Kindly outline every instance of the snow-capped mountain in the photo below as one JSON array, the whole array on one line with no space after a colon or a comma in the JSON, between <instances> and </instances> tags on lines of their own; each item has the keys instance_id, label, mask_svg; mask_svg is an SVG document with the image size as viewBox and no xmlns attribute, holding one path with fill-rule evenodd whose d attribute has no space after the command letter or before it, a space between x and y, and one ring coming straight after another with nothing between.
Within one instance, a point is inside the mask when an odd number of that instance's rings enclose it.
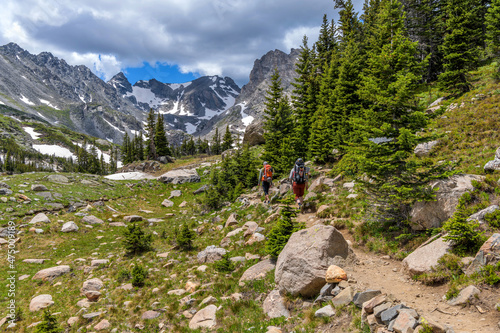
<instances>
[{"instance_id":1,"label":"snow-capped mountain","mask_svg":"<svg viewBox=\"0 0 500 333\"><path fill-rule=\"evenodd\" d=\"M230 77L204 76L189 82L177 84L162 83L154 79L147 81L139 81L132 86L123 73L119 73L107 83L112 86L131 102L147 114L151 108L163 115L169 129L178 129L190 134L196 135L198 127L202 128L210 119L221 114L233 105L241 90Z\"/></svg>"}]
</instances>

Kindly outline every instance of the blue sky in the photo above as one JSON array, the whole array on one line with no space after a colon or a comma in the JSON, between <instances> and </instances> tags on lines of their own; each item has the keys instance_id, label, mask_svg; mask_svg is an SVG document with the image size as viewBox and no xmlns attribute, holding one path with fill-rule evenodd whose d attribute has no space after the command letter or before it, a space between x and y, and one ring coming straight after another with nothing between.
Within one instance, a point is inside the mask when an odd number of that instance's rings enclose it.
<instances>
[{"instance_id":1,"label":"blue sky","mask_svg":"<svg viewBox=\"0 0 500 333\"><path fill-rule=\"evenodd\" d=\"M278 49L289 53L291 48L300 48L303 35L308 35L311 45L317 38L323 15L327 14L329 19L338 19L333 0L213 0L209 1L191 0L149 0L145 1L129 0L2 0L2 19L0 23L0 46L12 42L32 53L49 52L72 65L85 65L104 80L108 80L122 70L133 84L136 80L154 77L160 81L168 83L186 82L203 75L213 75L228 76L241 86L246 83L255 60L261 58L267 51ZM353 0L356 10L361 11L363 0Z\"/></svg>"}]
</instances>

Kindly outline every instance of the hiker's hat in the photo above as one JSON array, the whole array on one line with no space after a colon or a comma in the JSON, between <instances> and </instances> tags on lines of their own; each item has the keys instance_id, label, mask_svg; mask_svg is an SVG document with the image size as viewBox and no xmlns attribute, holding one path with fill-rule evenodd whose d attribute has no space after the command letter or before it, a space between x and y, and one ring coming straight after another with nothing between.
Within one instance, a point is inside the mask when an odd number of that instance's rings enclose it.
<instances>
[{"instance_id":1,"label":"hiker's hat","mask_svg":"<svg viewBox=\"0 0 500 333\"><path fill-rule=\"evenodd\" d=\"M296 164L302 164L303 162L302 158L298 158L296 162Z\"/></svg>"},{"instance_id":2,"label":"hiker's hat","mask_svg":"<svg viewBox=\"0 0 500 333\"><path fill-rule=\"evenodd\" d=\"M263 165L267 165L269 163L265 161L264 160Z\"/></svg>"}]
</instances>

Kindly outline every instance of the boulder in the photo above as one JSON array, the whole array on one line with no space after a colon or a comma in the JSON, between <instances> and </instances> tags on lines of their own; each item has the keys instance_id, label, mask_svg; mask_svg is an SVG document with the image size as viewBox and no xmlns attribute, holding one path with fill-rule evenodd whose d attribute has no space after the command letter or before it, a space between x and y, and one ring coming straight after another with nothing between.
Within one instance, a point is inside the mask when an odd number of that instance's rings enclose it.
<instances>
[{"instance_id":1,"label":"boulder","mask_svg":"<svg viewBox=\"0 0 500 333\"><path fill-rule=\"evenodd\" d=\"M225 255L227 251L223 248L219 248L214 245L210 245L204 250L198 253L197 257L198 263L202 264L205 263L212 263L216 261L221 260L224 255Z\"/></svg>"},{"instance_id":2,"label":"boulder","mask_svg":"<svg viewBox=\"0 0 500 333\"><path fill-rule=\"evenodd\" d=\"M326 282L324 277L329 266L334 265L344 268L346 264L355 261L355 256L342 235L334 226L317 225L310 228L298 231L292 234L289 240L278 257L275 274L275 281L279 290L283 292L288 292L294 295L301 295L307 297L317 295Z\"/></svg>"},{"instance_id":3,"label":"boulder","mask_svg":"<svg viewBox=\"0 0 500 333\"><path fill-rule=\"evenodd\" d=\"M452 246L450 241L446 241L441 237L437 236L432 238L423 244L405 258L402 262L404 269L411 275L416 275L431 272L433 266L437 266L439 259L452 250Z\"/></svg>"},{"instance_id":4,"label":"boulder","mask_svg":"<svg viewBox=\"0 0 500 333\"><path fill-rule=\"evenodd\" d=\"M126 216L123 218L125 222L134 222L143 221L143 217L138 215L129 215L131 216Z\"/></svg>"},{"instance_id":5,"label":"boulder","mask_svg":"<svg viewBox=\"0 0 500 333\"><path fill-rule=\"evenodd\" d=\"M225 224L225 228L238 224L237 217L238 217L236 213L232 213L228 218Z\"/></svg>"},{"instance_id":6,"label":"boulder","mask_svg":"<svg viewBox=\"0 0 500 333\"><path fill-rule=\"evenodd\" d=\"M71 221L69 222L64 223L61 229L61 232L66 232L64 233L71 232L75 232L79 230L79 229L75 222Z\"/></svg>"},{"instance_id":7,"label":"boulder","mask_svg":"<svg viewBox=\"0 0 500 333\"><path fill-rule=\"evenodd\" d=\"M154 319L160 316L160 312L155 311L151 310L144 312L141 317L141 319L146 320Z\"/></svg>"},{"instance_id":8,"label":"boulder","mask_svg":"<svg viewBox=\"0 0 500 333\"><path fill-rule=\"evenodd\" d=\"M248 144L249 146L253 146L263 144L265 143L264 135L264 131L262 122L253 122L246 127L243 139L243 145Z\"/></svg>"},{"instance_id":9,"label":"boulder","mask_svg":"<svg viewBox=\"0 0 500 333\"><path fill-rule=\"evenodd\" d=\"M87 295L88 292L95 291L100 291L102 288L104 284L103 285L103 281L98 278L94 278L89 280L84 281L83 285L81 289L82 294L84 294L90 301L90 299Z\"/></svg>"},{"instance_id":10,"label":"boulder","mask_svg":"<svg viewBox=\"0 0 500 333\"><path fill-rule=\"evenodd\" d=\"M46 308L54 304L54 301L52 300L52 296L47 294L43 294L37 296L32 299L29 306L29 310L32 312L38 311L42 309Z\"/></svg>"},{"instance_id":11,"label":"boulder","mask_svg":"<svg viewBox=\"0 0 500 333\"><path fill-rule=\"evenodd\" d=\"M244 230L245 231L243 235L244 238L250 236L257 231L258 225L256 222L252 221L248 221L243 225L242 230Z\"/></svg>"},{"instance_id":12,"label":"boulder","mask_svg":"<svg viewBox=\"0 0 500 333\"><path fill-rule=\"evenodd\" d=\"M396 333L400 333L413 332L413 330L417 325L418 324L417 320L410 311L406 310L400 310L398 315L392 327L393 329Z\"/></svg>"},{"instance_id":13,"label":"boulder","mask_svg":"<svg viewBox=\"0 0 500 333\"><path fill-rule=\"evenodd\" d=\"M31 186L31 190L37 192L39 192L48 191L47 187L45 185L39 184L34 184Z\"/></svg>"},{"instance_id":14,"label":"boulder","mask_svg":"<svg viewBox=\"0 0 500 333\"><path fill-rule=\"evenodd\" d=\"M343 290L332 299L332 304L336 306L344 305L348 305L349 304L353 301L354 297L356 294L354 289L350 286Z\"/></svg>"},{"instance_id":15,"label":"boulder","mask_svg":"<svg viewBox=\"0 0 500 333\"><path fill-rule=\"evenodd\" d=\"M39 271L34 275L32 279L35 280L50 281L56 278L57 277L70 272L70 266L66 265L61 265L59 266L53 267L45 269Z\"/></svg>"},{"instance_id":16,"label":"boulder","mask_svg":"<svg viewBox=\"0 0 500 333\"><path fill-rule=\"evenodd\" d=\"M70 180L66 177L62 175L54 174L47 176L47 180L51 182L58 183L68 183L69 181Z\"/></svg>"},{"instance_id":17,"label":"boulder","mask_svg":"<svg viewBox=\"0 0 500 333\"><path fill-rule=\"evenodd\" d=\"M325 176L321 176L312 181L312 182L308 189L309 192L321 192L322 190L322 185L324 181L326 178Z\"/></svg>"},{"instance_id":18,"label":"boulder","mask_svg":"<svg viewBox=\"0 0 500 333\"><path fill-rule=\"evenodd\" d=\"M165 199L161 204L162 206L167 207L167 208L172 207L174 206L174 202L170 201L172 200Z\"/></svg>"},{"instance_id":19,"label":"boulder","mask_svg":"<svg viewBox=\"0 0 500 333\"><path fill-rule=\"evenodd\" d=\"M189 322L189 328L193 330L202 328L206 328L211 329L216 325L216 316L217 306L211 304L197 312Z\"/></svg>"},{"instance_id":20,"label":"boulder","mask_svg":"<svg viewBox=\"0 0 500 333\"><path fill-rule=\"evenodd\" d=\"M38 213L37 215L33 217L33 218L29 223L29 224L44 223L49 223L51 222L49 218L43 213Z\"/></svg>"},{"instance_id":21,"label":"boulder","mask_svg":"<svg viewBox=\"0 0 500 333\"><path fill-rule=\"evenodd\" d=\"M286 318L290 317L290 313L286 306L283 298L280 294L279 290L273 290L269 294L264 301L263 306L263 310L266 315L270 318L286 317Z\"/></svg>"},{"instance_id":22,"label":"boulder","mask_svg":"<svg viewBox=\"0 0 500 333\"><path fill-rule=\"evenodd\" d=\"M414 230L422 230L441 227L443 222L449 219L455 211L458 204L458 201L463 193L473 191L472 180L480 181L485 177L477 175L455 175L447 179L434 181L430 184L431 188L436 189L436 200L428 202L417 202L413 207L410 214L410 222Z\"/></svg>"},{"instance_id":23,"label":"boulder","mask_svg":"<svg viewBox=\"0 0 500 333\"><path fill-rule=\"evenodd\" d=\"M315 317L332 317L335 315L335 311L331 305L328 305L324 307L319 309L315 312Z\"/></svg>"},{"instance_id":24,"label":"boulder","mask_svg":"<svg viewBox=\"0 0 500 333\"><path fill-rule=\"evenodd\" d=\"M180 169L176 170L171 170L157 178L157 180L166 183L179 184L191 182L200 182L201 178L194 169Z\"/></svg>"},{"instance_id":25,"label":"boulder","mask_svg":"<svg viewBox=\"0 0 500 333\"><path fill-rule=\"evenodd\" d=\"M104 222L104 221L92 215L88 215L90 216L85 216L82 218L82 222L87 224L94 225L99 224L103 224Z\"/></svg>"},{"instance_id":26,"label":"boulder","mask_svg":"<svg viewBox=\"0 0 500 333\"><path fill-rule=\"evenodd\" d=\"M276 265L274 261L270 259L266 259L252 266L246 270L240 278L239 283L241 284L247 281L252 281L262 279L264 279L267 273L275 269Z\"/></svg>"},{"instance_id":27,"label":"boulder","mask_svg":"<svg viewBox=\"0 0 500 333\"><path fill-rule=\"evenodd\" d=\"M173 192L172 190L168 199L174 198L175 197L180 197L182 195L182 191L180 190L173 190Z\"/></svg>"},{"instance_id":28,"label":"boulder","mask_svg":"<svg viewBox=\"0 0 500 333\"><path fill-rule=\"evenodd\" d=\"M353 303L359 308L362 308L363 304L368 301L381 294L381 290L372 290L370 289L368 290L356 293L353 299Z\"/></svg>"},{"instance_id":29,"label":"boulder","mask_svg":"<svg viewBox=\"0 0 500 333\"><path fill-rule=\"evenodd\" d=\"M429 155L431 151L439 142L440 141L435 140L433 141L425 142L417 145L414 150L415 155L418 157L423 157Z\"/></svg>"},{"instance_id":30,"label":"boulder","mask_svg":"<svg viewBox=\"0 0 500 333\"><path fill-rule=\"evenodd\" d=\"M111 325L109 321L105 319L102 319L94 328L96 331L107 330L111 327Z\"/></svg>"},{"instance_id":31,"label":"boulder","mask_svg":"<svg viewBox=\"0 0 500 333\"><path fill-rule=\"evenodd\" d=\"M500 233L495 233L483 244L467 269L465 274L469 275L480 270L482 268L487 265L494 265L500 261Z\"/></svg>"},{"instance_id":32,"label":"boulder","mask_svg":"<svg viewBox=\"0 0 500 333\"><path fill-rule=\"evenodd\" d=\"M258 242L262 242L266 240L265 236L257 232L256 232L251 235L251 236L245 243L245 245L251 245Z\"/></svg>"}]
</instances>

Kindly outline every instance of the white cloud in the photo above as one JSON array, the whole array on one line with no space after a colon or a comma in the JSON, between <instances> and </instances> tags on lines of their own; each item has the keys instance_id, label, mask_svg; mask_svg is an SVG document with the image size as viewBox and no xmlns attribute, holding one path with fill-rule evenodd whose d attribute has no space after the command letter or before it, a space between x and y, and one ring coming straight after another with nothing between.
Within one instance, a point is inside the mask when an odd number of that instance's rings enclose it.
<instances>
[{"instance_id":1,"label":"white cloud","mask_svg":"<svg viewBox=\"0 0 500 333\"><path fill-rule=\"evenodd\" d=\"M320 30L320 26L315 26L313 27L300 27L294 28L286 32L283 41L284 46L285 45L286 49L296 48L300 47L303 43L303 37L306 36L308 37L308 45L311 46L317 39Z\"/></svg>"}]
</instances>

